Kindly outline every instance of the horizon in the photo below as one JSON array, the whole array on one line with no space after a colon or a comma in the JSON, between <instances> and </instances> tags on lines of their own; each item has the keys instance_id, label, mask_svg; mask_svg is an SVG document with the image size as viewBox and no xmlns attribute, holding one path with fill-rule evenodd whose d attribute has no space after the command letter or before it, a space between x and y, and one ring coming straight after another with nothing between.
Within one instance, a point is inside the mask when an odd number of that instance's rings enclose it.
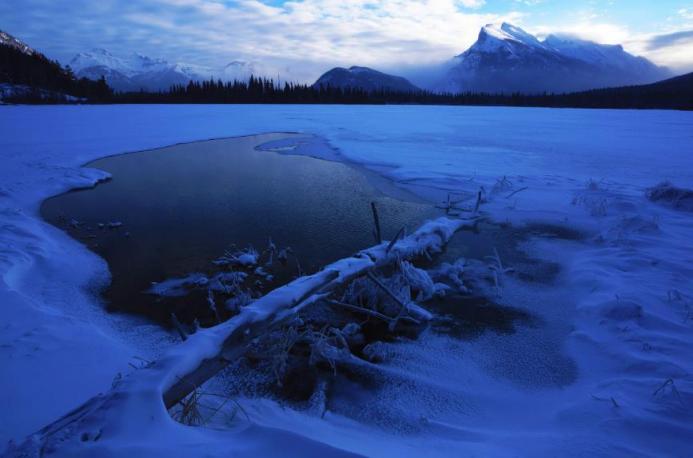
<instances>
[{"instance_id":1,"label":"horizon","mask_svg":"<svg viewBox=\"0 0 693 458\"><path fill-rule=\"evenodd\" d=\"M102 47L116 57L139 53L148 57L188 65L217 68L234 61L247 62L259 69L258 74L304 83L313 81L333 67L366 66L382 71L410 76L427 67L443 64L473 45L481 28L486 24L508 22L542 39L551 34L565 34L605 44L621 44L627 52L644 57L679 74L693 70L693 6L681 1L667 0L653 6L644 1L630 2L627 7L622 1L572 3L546 0L433 0L406 2L401 0L359 1L346 4L329 0L280 1L148 0L122 5L112 2L98 3L80 1L59 5L41 0L23 0L12 5L0 5L0 12L5 20L0 28L50 57L66 65L79 53Z\"/></svg>"}]
</instances>

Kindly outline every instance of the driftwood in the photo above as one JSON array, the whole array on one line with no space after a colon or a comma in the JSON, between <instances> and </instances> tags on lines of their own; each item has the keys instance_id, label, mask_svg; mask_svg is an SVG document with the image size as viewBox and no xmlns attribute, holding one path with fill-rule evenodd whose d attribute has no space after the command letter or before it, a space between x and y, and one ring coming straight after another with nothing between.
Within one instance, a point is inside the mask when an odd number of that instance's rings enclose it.
<instances>
[{"instance_id":1,"label":"driftwood","mask_svg":"<svg viewBox=\"0 0 693 458\"><path fill-rule=\"evenodd\" d=\"M325 286L337 278L337 272L325 277L325 282L317 285L292 307L288 308L284 313L280 313L270 321L261 321L250 324L246 327L239 327L233 330L225 340L222 351L216 356L203 360L195 370L181 377L167 390L163 394L164 405L168 409L175 405L231 363L245 354L247 347L254 338L280 325L297 314L304 307L324 297L324 295L314 295L316 290Z\"/></svg>"},{"instance_id":2,"label":"driftwood","mask_svg":"<svg viewBox=\"0 0 693 458\"><path fill-rule=\"evenodd\" d=\"M459 220L451 232L446 234L440 229L432 240L413 244L414 250L395 253L391 253L399 237L385 247L381 244L364 251L351 258L346 258L326 267L322 272L308 277L302 277L287 285L266 295L257 301L271 301L273 294L280 293L286 288L290 288L296 282L319 278L322 273L324 278L318 280L314 287L307 289L302 296L281 308L285 309L282 315L270 321L253 323L243 329L234 329L225 340L219 354L212 358L206 359L193 371L179 378L177 382L163 393L165 405L170 408L233 361L243 355L247 346L253 338L280 324L297 313L300 309L319 298L315 294L322 296L332 291L335 287L344 285L355 278L365 274L397 302L402 306L402 312L407 312L414 320L430 314L413 303L405 303L370 272L373 268L382 266L403 258L408 258L423 253L427 255L429 249L441 249L435 244L445 244L456 230L463 225ZM410 237L415 240L421 236L430 235L425 226ZM378 235L380 228L377 213L374 203L372 206ZM429 230L436 234L435 221ZM402 319L399 315L395 320Z\"/></svg>"},{"instance_id":3,"label":"driftwood","mask_svg":"<svg viewBox=\"0 0 693 458\"><path fill-rule=\"evenodd\" d=\"M125 377L119 378L110 391L94 397L80 407L29 437L26 441L10 451L9 456L38 456L45 450L65 449L74 451L85 445L85 437L91 437L95 431L111 431L110 437L121 435L124 441L128 441L128 434L138 437L148 433L140 430L133 431L116 425L123 417L144 411L151 420L140 424L156 425L161 423L152 420L157 416L163 421L170 418L163 407L170 408L203 384L230 363L244 354L248 345L253 339L274 327L294 317L302 308L325 298L336 288L379 267L404 259L412 258L433 251L440 251L456 231L467 225L466 221L441 218L425 224L414 233L397 241L389 250L387 244L383 243L331 264L315 274L298 278L290 283L271 292L242 309L238 315L214 327L202 330L188 336L187 340L171 348L157 361ZM406 310L410 311L415 304L409 304Z\"/></svg>"}]
</instances>

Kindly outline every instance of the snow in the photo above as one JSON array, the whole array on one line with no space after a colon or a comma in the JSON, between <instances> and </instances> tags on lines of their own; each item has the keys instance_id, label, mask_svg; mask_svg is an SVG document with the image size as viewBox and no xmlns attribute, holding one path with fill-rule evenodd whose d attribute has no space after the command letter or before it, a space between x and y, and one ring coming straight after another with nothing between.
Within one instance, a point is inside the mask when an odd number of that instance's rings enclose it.
<instances>
[{"instance_id":1,"label":"snow","mask_svg":"<svg viewBox=\"0 0 693 458\"><path fill-rule=\"evenodd\" d=\"M519 44L534 48L546 49L544 45L534 36L517 27L507 23L500 24L488 24L481 29L479 40L472 49L482 52L495 52L500 48L504 48L511 44Z\"/></svg>"},{"instance_id":2,"label":"snow","mask_svg":"<svg viewBox=\"0 0 693 458\"><path fill-rule=\"evenodd\" d=\"M96 48L89 51L79 53L73 57L69 64L76 74L94 78L103 73L107 79L111 76L132 79L131 85L149 81L147 84L167 88L167 79L172 73L183 79L198 80L220 79L224 81L247 81L251 75L257 76L276 75L276 71L269 67L260 63L241 60L234 60L223 66L216 67L177 62L173 63L160 58L153 58L137 53L132 53L124 55L115 55L107 50L100 48ZM116 86L123 81L112 81ZM123 89L121 86L115 89Z\"/></svg>"},{"instance_id":3,"label":"snow","mask_svg":"<svg viewBox=\"0 0 693 458\"><path fill-rule=\"evenodd\" d=\"M169 279L152 284L151 288L147 292L154 295L170 297L181 297L186 295L188 288L207 285L209 283L209 279L204 274L198 273L193 273L181 278Z\"/></svg>"},{"instance_id":4,"label":"snow","mask_svg":"<svg viewBox=\"0 0 693 458\"><path fill-rule=\"evenodd\" d=\"M5 103L5 100L15 97L40 97L46 99L64 100L68 102L81 102L85 100L71 95L47 90L34 88L27 85L4 83L0 83L0 104Z\"/></svg>"},{"instance_id":5,"label":"snow","mask_svg":"<svg viewBox=\"0 0 693 458\"><path fill-rule=\"evenodd\" d=\"M181 344L172 348L154 362L125 377L116 379L111 390L104 395L97 396L54 426L45 429L36 437L26 443L19 453L36 452L40 450L54 450L66 457L87 453L94 455L108 454L137 442L142 435L156 437L166 433L173 437L182 426L174 422L162 406L162 397L166 391L205 360L221 353L227 340L238 341L238 332L257 323L279 321L320 297L315 291L337 280L356 276L391 257L383 248L385 244L328 265L316 274L299 278L244 307L240 313L229 320L212 328L198 331ZM427 248L434 249L447 241L464 223L460 220L440 218L429 223L399 242L408 252L413 253ZM217 451L228 453L229 443ZM172 438L167 438L167 447L171 446ZM95 442L87 446L83 443Z\"/></svg>"},{"instance_id":6,"label":"snow","mask_svg":"<svg viewBox=\"0 0 693 458\"><path fill-rule=\"evenodd\" d=\"M36 107L0 106L0 324L0 364L1 441L20 440L99 392L108 390L118 373L123 374L120 390L153 380L160 391L161 373L171 374L218 346L220 334L199 333L189 344L172 346L172 337L130 317L106 315L90 291L109 279L105 262L37 216L41 200L71 188L91 186L108 175L80 165L98 157L194 140L265 132L294 131L319 135L340 152L335 157L360 163L433 202L445 201L448 191L474 193L483 185L490 193L481 210L491 218L518 226L533 220L573 228L587 235L579 241L534 237L525 248L531 254L560 264L561 272L553 285L527 284L508 274L502 279L500 302L537 313L545 325L501 337L490 333L468 342L430 334L406 344L390 344L377 352L388 355L388 363L371 369L396 381L385 385L359 419L329 412L322 418L284 408L268 400L247 401L251 421L226 430L184 427L169 421L147 389L124 398L125 410L117 429L123 442L99 442L97 429L84 446L70 442L64 453L106 451L113 455L186 456L203 442L210 455L270 456L279 450L304 455L334 456L341 451L370 456L531 455L686 455L690 449L686 438L693 421L693 361L688 357L693 340L693 265L690 232L693 214L647 199L647 190L665 180L681 188L693 189L693 113L680 112L450 107L244 106L71 106ZM158 361L155 370L132 370L134 356ZM419 425L413 430L393 431L371 421L386 417L389 424ZM157 418L150 424L128 421L146 410ZM417 244L398 243L396 249L415 249ZM524 186L527 190L505 197Z\"/></svg>"},{"instance_id":7,"label":"snow","mask_svg":"<svg viewBox=\"0 0 693 458\"><path fill-rule=\"evenodd\" d=\"M482 31L488 35L499 40L505 41L508 40L532 46L541 46L541 43L533 36L518 27L512 25L507 23L503 23L501 24L489 24L483 27Z\"/></svg>"},{"instance_id":8,"label":"snow","mask_svg":"<svg viewBox=\"0 0 693 458\"><path fill-rule=\"evenodd\" d=\"M640 72L657 70L656 66L642 57L638 57L630 54L625 51L622 45L607 45L579 39L568 35L550 35L542 42L546 46L556 50L563 55L585 62L597 65L617 68L635 74ZM667 75L666 71L662 70L663 77Z\"/></svg>"},{"instance_id":9,"label":"snow","mask_svg":"<svg viewBox=\"0 0 693 458\"><path fill-rule=\"evenodd\" d=\"M35 53L35 51L25 43L9 34L0 30L0 44L3 45L13 47L28 55L31 55Z\"/></svg>"},{"instance_id":10,"label":"snow","mask_svg":"<svg viewBox=\"0 0 693 458\"><path fill-rule=\"evenodd\" d=\"M123 57L115 56L105 49L100 48L96 48L90 51L79 53L70 61L69 65L75 72L79 72L90 67L101 66L114 70L126 76L131 77L140 73L168 70L172 66L168 62L162 59L153 59L138 53L133 53Z\"/></svg>"}]
</instances>

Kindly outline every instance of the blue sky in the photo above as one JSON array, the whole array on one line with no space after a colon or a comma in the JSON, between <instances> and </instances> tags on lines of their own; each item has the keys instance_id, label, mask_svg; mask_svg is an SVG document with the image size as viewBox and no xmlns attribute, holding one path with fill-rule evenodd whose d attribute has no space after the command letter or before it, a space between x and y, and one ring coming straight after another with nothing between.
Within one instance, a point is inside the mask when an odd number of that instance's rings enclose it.
<instances>
[{"instance_id":1,"label":"blue sky","mask_svg":"<svg viewBox=\"0 0 693 458\"><path fill-rule=\"evenodd\" d=\"M366 65L389 70L439 63L464 51L476 38L479 29L484 23L508 21L539 35L555 32L569 33L597 41L623 44L627 50L679 71L693 70L693 0L596 0L578 1L556 0L358 0L302 0L288 1L266 0L98 0L5 0L0 3L0 27L49 55L66 63L78 52L98 47L107 49L117 55L134 51L175 62L218 67L234 60L254 62L258 68L293 79L309 81L331 66Z\"/></svg>"}]
</instances>

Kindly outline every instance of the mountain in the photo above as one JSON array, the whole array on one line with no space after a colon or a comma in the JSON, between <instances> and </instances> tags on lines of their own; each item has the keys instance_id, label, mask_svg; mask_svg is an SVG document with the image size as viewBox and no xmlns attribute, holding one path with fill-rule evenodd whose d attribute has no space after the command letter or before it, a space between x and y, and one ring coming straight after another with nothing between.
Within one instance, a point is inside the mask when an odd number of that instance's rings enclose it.
<instances>
[{"instance_id":1,"label":"mountain","mask_svg":"<svg viewBox=\"0 0 693 458\"><path fill-rule=\"evenodd\" d=\"M554 92L570 92L605 87L650 83L671 76L668 70L656 66L647 60L627 53L620 45L604 45L564 35L551 35L542 41L518 27L505 23L499 25L487 25L482 28L476 42L464 53L455 57L452 66L436 89L451 92L469 91L478 92L514 92L531 93Z\"/></svg>"},{"instance_id":2,"label":"mountain","mask_svg":"<svg viewBox=\"0 0 693 458\"><path fill-rule=\"evenodd\" d=\"M176 84L187 84L188 80L203 79L196 71L194 67L177 64L172 64L162 59L155 59L136 53L123 57L116 57L107 50L98 48L78 54L68 63L78 77L84 77L95 80L103 76L114 89L121 91L137 91L141 89L153 91L165 90Z\"/></svg>"},{"instance_id":3,"label":"mountain","mask_svg":"<svg viewBox=\"0 0 693 458\"><path fill-rule=\"evenodd\" d=\"M258 64L240 60L236 60L226 64L219 72L209 72L213 73L224 81L231 81L235 80L242 81L247 81L252 76L261 76L266 75L270 72L265 68L261 68Z\"/></svg>"},{"instance_id":4,"label":"mountain","mask_svg":"<svg viewBox=\"0 0 693 458\"><path fill-rule=\"evenodd\" d=\"M178 63L171 63L165 60L148 57L138 53L134 53L124 56L116 56L104 49L97 48L90 51L77 54L68 64L77 76L95 80L103 76L111 87L122 92L143 90L152 91L168 90L173 85L186 84L191 81L200 81L212 79L226 81L247 81L251 75L259 75L270 74L270 70L256 63L237 60L231 62L219 68L211 68L203 66Z\"/></svg>"},{"instance_id":5,"label":"mountain","mask_svg":"<svg viewBox=\"0 0 693 458\"><path fill-rule=\"evenodd\" d=\"M18 50L22 53L28 55L33 55L36 51L26 44L20 40L7 33L0 30L0 45L11 47Z\"/></svg>"},{"instance_id":6,"label":"mountain","mask_svg":"<svg viewBox=\"0 0 693 458\"><path fill-rule=\"evenodd\" d=\"M0 101L24 103L50 103L72 101L101 101L108 100L111 96L111 90L103 80L95 81L84 79L78 79L68 70L62 67L58 62L49 60L46 56L30 47L18 39L0 30Z\"/></svg>"},{"instance_id":7,"label":"mountain","mask_svg":"<svg viewBox=\"0 0 693 458\"><path fill-rule=\"evenodd\" d=\"M418 92L420 89L404 78L384 73L365 67L353 66L347 69L338 67L330 70L324 74L314 83L313 87L321 87L358 88L371 92L379 90L386 90L398 92Z\"/></svg>"}]
</instances>

